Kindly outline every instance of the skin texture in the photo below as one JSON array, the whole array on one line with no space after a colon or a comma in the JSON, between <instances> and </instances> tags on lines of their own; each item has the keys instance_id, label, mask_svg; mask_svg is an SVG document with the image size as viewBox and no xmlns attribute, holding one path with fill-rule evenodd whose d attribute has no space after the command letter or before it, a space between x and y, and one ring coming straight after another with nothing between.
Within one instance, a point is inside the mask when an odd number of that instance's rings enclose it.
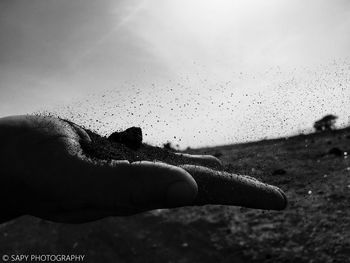
<instances>
[{"instance_id":1,"label":"skin texture","mask_svg":"<svg viewBox=\"0 0 350 263\"><path fill-rule=\"evenodd\" d=\"M235 177L230 177L229 186L226 181L221 179L227 177L227 173L214 171L201 166L187 165L180 167L170 165L163 163L145 161L132 163L125 160L114 160L110 162L103 160L90 160L83 152L80 142L91 140L84 129L75 124L52 117L27 115L29 116L12 116L0 119L0 177L2 188L0 196L0 206L3 212L0 220L4 222L21 215L27 214L57 222L74 223L88 222L109 216L126 216L154 209L178 207L192 205L203 205L207 203L235 205L266 209L283 209L286 205L286 199L282 191L275 187L259 183L253 179L246 177L243 181ZM199 181L210 181L212 177L220 180L214 180L218 192L220 187L226 192L223 196L215 194L215 188L209 188L204 191L210 198L199 198L198 186L195 178L200 178ZM199 165L206 161L221 163L216 157L202 156L188 156L189 160L198 160ZM228 191L233 191L237 194L229 195ZM232 199L227 201L228 195Z\"/></svg>"}]
</instances>

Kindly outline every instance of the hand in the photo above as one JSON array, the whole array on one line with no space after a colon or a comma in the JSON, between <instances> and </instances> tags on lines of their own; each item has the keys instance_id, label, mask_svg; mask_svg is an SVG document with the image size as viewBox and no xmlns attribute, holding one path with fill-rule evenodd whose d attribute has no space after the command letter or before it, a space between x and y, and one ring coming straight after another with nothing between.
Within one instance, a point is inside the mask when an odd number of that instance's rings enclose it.
<instances>
[{"instance_id":1,"label":"hand","mask_svg":"<svg viewBox=\"0 0 350 263\"><path fill-rule=\"evenodd\" d=\"M108 216L130 215L158 208L169 208L192 205L202 205L206 203L236 205L266 209L283 209L286 204L286 199L282 191L275 187L263 184L254 179L215 171L201 166L185 165L178 167L162 163L146 161L131 163L125 160L115 160L111 162L104 160L92 160L85 155L80 144L83 140L87 142L91 140L86 131L77 125L54 117L34 116L13 116L0 119L0 173L3 191L0 195L0 206L3 211L3 221L22 215L27 214L54 221L73 223L87 222ZM184 155L191 161L195 160L199 163L208 162L214 164L220 162L214 157ZM199 188L194 178L199 182L210 183L215 187ZM232 176L230 185L220 179Z\"/></svg>"}]
</instances>

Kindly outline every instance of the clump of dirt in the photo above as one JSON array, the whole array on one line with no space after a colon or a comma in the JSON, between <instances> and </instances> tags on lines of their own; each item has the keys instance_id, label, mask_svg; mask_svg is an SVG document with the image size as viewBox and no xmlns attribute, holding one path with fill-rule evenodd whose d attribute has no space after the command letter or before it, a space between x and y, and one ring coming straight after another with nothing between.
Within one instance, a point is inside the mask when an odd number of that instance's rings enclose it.
<instances>
[{"instance_id":1,"label":"clump of dirt","mask_svg":"<svg viewBox=\"0 0 350 263\"><path fill-rule=\"evenodd\" d=\"M89 130L86 130L92 141L91 143L87 142L82 142L82 147L86 155L93 159L100 159L109 161L112 160L128 160L129 162L146 161L154 161L165 162L169 164L177 165L186 164L196 164L191 160L166 149L161 148L142 143L137 148L129 146L131 145L117 140L110 140L111 136L108 138L102 136ZM218 169L220 167L214 167Z\"/></svg>"},{"instance_id":2,"label":"clump of dirt","mask_svg":"<svg viewBox=\"0 0 350 263\"><path fill-rule=\"evenodd\" d=\"M142 143L142 137L143 139L142 133L142 129L139 127L131 127L121 132L115 132L111 134L108 138L108 140L121 143L132 149L137 149L141 147Z\"/></svg>"},{"instance_id":3,"label":"clump of dirt","mask_svg":"<svg viewBox=\"0 0 350 263\"><path fill-rule=\"evenodd\" d=\"M344 151L336 147L333 148L328 151L328 154L332 154L336 156L341 157L344 155Z\"/></svg>"}]
</instances>

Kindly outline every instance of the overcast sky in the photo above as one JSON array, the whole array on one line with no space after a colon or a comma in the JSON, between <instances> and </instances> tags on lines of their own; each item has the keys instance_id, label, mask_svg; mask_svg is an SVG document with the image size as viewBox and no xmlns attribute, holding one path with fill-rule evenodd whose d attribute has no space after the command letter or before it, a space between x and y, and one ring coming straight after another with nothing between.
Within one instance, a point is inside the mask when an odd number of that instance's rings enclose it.
<instances>
[{"instance_id":1,"label":"overcast sky","mask_svg":"<svg viewBox=\"0 0 350 263\"><path fill-rule=\"evenodd\" d=\"M269 137L284 136L310 130L314 120L330 113L338 115L340 125L349 124L350 99L350 1L346 0L215 0L126 0L122 1L108 0L99 1L91 0L0 0L0 116L48 110L105 133L139 124L144 130L146 142L161 143L169 140L183 147L232 143Z\"/></svg>"}]
</instances>

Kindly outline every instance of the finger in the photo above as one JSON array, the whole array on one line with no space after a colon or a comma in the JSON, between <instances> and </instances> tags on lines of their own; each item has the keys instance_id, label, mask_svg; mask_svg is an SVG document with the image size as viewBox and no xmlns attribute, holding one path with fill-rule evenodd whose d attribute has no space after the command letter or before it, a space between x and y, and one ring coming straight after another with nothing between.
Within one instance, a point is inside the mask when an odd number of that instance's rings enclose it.
<instances>
[{"instance_id":1,"label":"finger","mask_svg":"<svg viewBox=\"0 0 350 263\"><path fill-rule=\"evenodd\" d=\"M89 186L91 193L94 197L92 201L96 209L107 210L119 209L121 207L133 207L141 211L159 208L166 208L183 206L192 204L197 194L197 184L190 174L181 168L161 163L143 161L143 162L128 163L124 161L101 166L96 164L89 167L88 175L84 176L85 184Z\"/></svg>"},{"instance_id":2,"label":"finger","mask_svg":"<svg viewBox=\"0 0 350 263\"><path fill-rule=\"evenodd\" d=\"M222 162L217 158L211 155L195 155L184 153L175 153L177 152L173 153L181 157L186 163L190 163L203 166L207 166L215 168L221 168L222 166Z\"/></svg>"},{"instance_id":3,"label":"finger","mask_svg":"<svg viewBox=\"0 0 350 263\"><path fill-rule=\"evenodd\" d=\"M194 202L195 205L215 204L241 206L251 208L255 208L273 210L281 210L285 208L287 204L287 199L282 190L274 186L262 183L257 180L252 180L251 178L225 172L215 171L204 167L189 165L180 166L191 174L197 183L198 187L198 194Z\"/></svg>"},{"instance_id":4,"label":"finger","mask_svg":"<svg viewBox=\"0 0 350 263\"><path fill-rule=\"evenodd\" d=\"M72 122L67 120L62 120L65 122L71 125L74 129L78 135L80 139L80 140L88 142L91 142L91 139L87 132L80 126Z\"/></svg>"}]
</instances>

